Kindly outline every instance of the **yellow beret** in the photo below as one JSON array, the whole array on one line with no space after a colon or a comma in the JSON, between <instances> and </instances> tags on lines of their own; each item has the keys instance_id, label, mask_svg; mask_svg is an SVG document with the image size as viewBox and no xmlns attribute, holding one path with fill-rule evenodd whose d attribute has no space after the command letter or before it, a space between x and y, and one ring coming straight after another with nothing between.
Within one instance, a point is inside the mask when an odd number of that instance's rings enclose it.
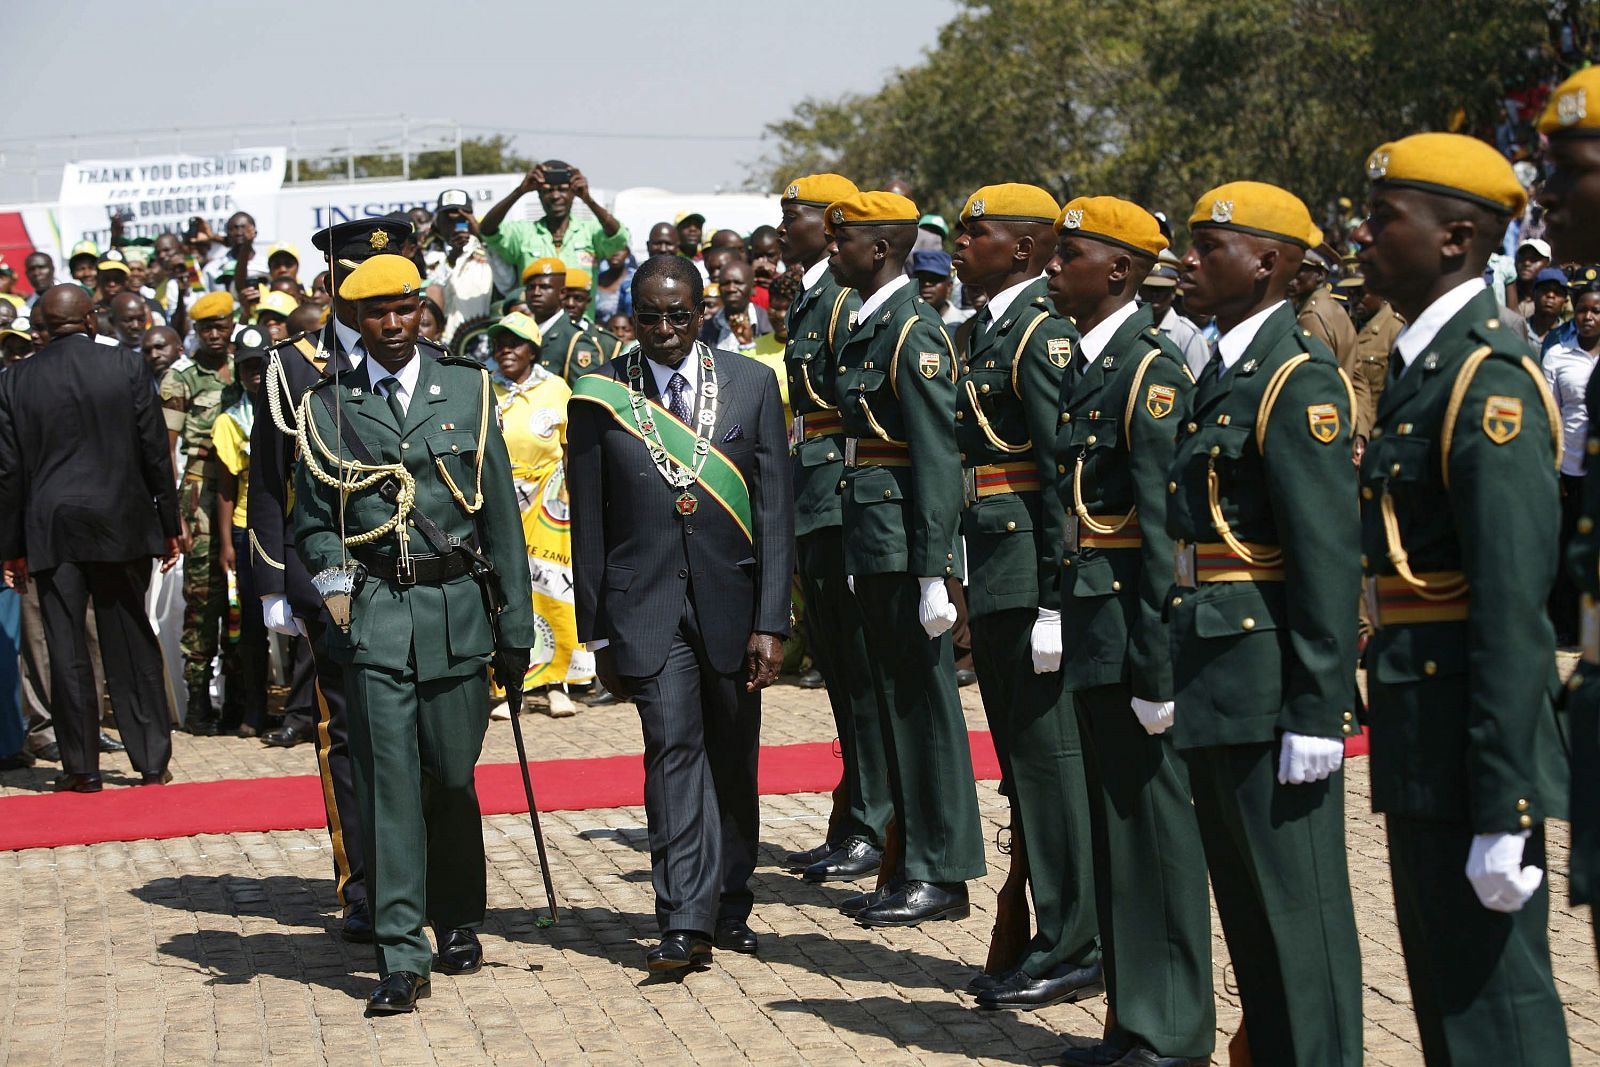
<instances>
[{"instance_id":1,"label":"yellow beret","mask_svg":"<svg viewBox=\"0 0 1600 1067\"><path fill-rule=\"evenodd\" d=\"M831 173L824 173L804 176L790 183L786 188L781 199L786 203L790 202L817 207L826 207L837 201L856 195L859 191L856 185L845 177Z\"/></svg>"},{"instance_id":2,"label":"yellow beret","mask_svg":"<svg viewBox=\"0 0 1600 1067\"><path fill-rule=\"evenodd\" d=\"M1190 227L1210 226L1243 232L1308 247L1314 225L1306 205L1292 193L1273 185L1251 181L1238 181L1222 185L1204 194L1197 202L1188 220Z\"/></svg>"},{"instance_id":3,"label":"yellow beret","mask_svg":"<svg viewBox=\"0 0 1600 1067\"><path fill-rule=\"evenodd\" d=\"M836 227L858 225L882 226L887 225L916 225L919 217L918 209L911 200L898 194L882 191L857 192L833 202L826 209L824 221L825 230L831 234Z\"/></svg>"},{"instance_id":4,"label":"yellow beret","mask_svg":"<svg viewBox=\"0 0 1600 1067\"><path fill-rule=\"evenodd\" d=\"M575 289L589 289L592 284L592 278L588 271L578 268L567 268L565 276L565 287Z\"/></svg>"},{"instance_id":5,"label":"yellow beret","mask_svg":"<svg viewBox=\"0 0 1600 1067\"><path fill-rule=\"evenodd\" d=\"M339 287L338 294L343 300L356 301L372 298L402 296L420 292L422 287L420 275L415 265L409 258L394 254L375 255L361 263L345 278Z\"/></svg>"},{"instance_id":6,"label":"yellow beret","mask_svg":"<svg viewBox=\"0 0 1600 1067\"><path fill-rule=\"evenodd\" d=\"M1600 67L1590 66L1568 78L1555 89L1538 121L1538 132L1556 138L1584 136L1600 136Z\"/></svg>"},{"instance_id":7,"label":"yellow beret","mask_svg":"<svg viewBox=\"0 0 1600 1067\"><path fill-rule=\"evenodd\" d=\"M1475 138L1453 133L1432 132L1416 134L1381 145L1369 155L1366 166L1368 179L1373 183L1407 187L1469 201L1501 213L1520 214L1527 204L1527 195L1508 160L1495 147Z\"/></svg>"},{"instance_id":8,"label":"yellow beret","mask_svg":"<svg viewBox=\"0 0 1600 1067\"><path fill-rule=\"evenodd\" d=\"M194 301L189 310L190 320L197 320L228 317L233 314L235 307L233 296L224 290L208 293Z\"/></svg>"},{"instance_id":9,"label":"yellow beret","mask_svg":"<svg viewBox=\"0 0 1600 1067\"><path fill-rule=\"evenodd\" d=\"M1169 244L1154 216L1139 205L1112 196L1077 197L1067 204L1053 224L1057 232L1073 233L1115 245L1148 257L1157 257Z\"/></svg>"},{"instance_id":10,"label":"yellow beret","mask_svg":"<svg viewBox=\"0 0 1600 1067\"><path fill-rule=\"evenodd\" d=\"M982 187L969 196L959 216L962 222L980 218L986 220L1053 223L1061 209L1052 195L1038 186L1016 183L1004 183Z\"/></svg>"},{"instance_id":11,"label":"yellow beret","mask_svg":"<svg viewBox=\"0 0 1600 1067\"><path fill-rule=\"evenodd\" d=\"M521 280L524 284L535 275L565 275L568 271L568 267L560 258L546 256L538 258L526 265L521 274Z\"/></svg>"},{"instance_id":12,"label":"yellow beret","mask_svg":"<svg viewBox=\"0 0 1600 1067\"><path fill-rule=\"evenodd\" d=\"M542 344L542 334L536 321L528 315L520 312L511 312L504 316L491 328L491 332L498 330L505 330L530 342L537 348Z\"/></svg>"}]
</instances>

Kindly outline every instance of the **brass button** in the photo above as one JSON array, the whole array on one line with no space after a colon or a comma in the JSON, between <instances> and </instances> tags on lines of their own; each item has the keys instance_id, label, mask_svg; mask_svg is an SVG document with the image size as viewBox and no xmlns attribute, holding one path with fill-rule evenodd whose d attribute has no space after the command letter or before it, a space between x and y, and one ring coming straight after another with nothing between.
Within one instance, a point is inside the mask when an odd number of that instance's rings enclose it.
<instances>
[{"instance_id":1,"label":"brass button","mask_svg":"<svg viewBox=\"0 0 1600 1067\"><path fill-rule=\"evenodd\" d=\"M984 394L989 393L990 389L990 385L986 383L981 385L979 391Z\"/></svg>"},{"instance_id":2,"label":"brass button","mask_svg":"<svg viewBox=\"0 0 1600 1067\"><path fill-rule=\"evenodd\" d=\"M1061 422L1065 424L1071 422L1071 417L1070 413L1063 413L1061 417Z\"/></svg>"},{"instance_id":3,"label":"brass button","mask_svg":"<svg viewBox=\"0 0 1600 1067\"><path fill-rule=\"evenodd\" d=\"M1064 567L1068 567L1072 564L1070 558L1061 560Z\"/></svg>"},{"instance_id":4,"label":"brass button","mask_svg":"<svg viewBox=\"0 0 1600 1067\"><path fill-rule=\"evenodd\" d=\"M1212 446L1208 454L1212 457L1216 457L1220 455L1220 446Z\"/></svg>"},{"instance_id":5,"label":"brass button","mask_svg":"<svg viewBox=\"0 0 1600 1067\"><path fill-rule=\"evenodd\" d=\"M955 416L957 421L964 421L964 410L957 410Z\"/></svg>"},{"instance_id":6,"label":"brass button","mask_svg":"<svg viewBox=\"0 0 1600 1067\"><path fill-rule=\"evenodd\" d=\"M1097 435L1089 435L1086 439L1086 444L1091 445L1095 444L1097 440Z\"/></svg>"},{"instance_id":7,"label":"brass button","mask_svg":"<svg viewBox=\"0 0 1600 1067\"><path fill-rule=\"evenodd\" d=\"M844 366L839 366L837 373L841 376L847 373L848 368Z\"/></svg>"},{"instance_id":8,"label":"brass button","mask_svg":"<svg viewBox=\"0 0 1600 1067\"><path fill-rule=\"evenodd\" d=\"M892 499L893 494L893 490L885 490L882 496L886 499Z\"/></svg>"},{"instance_id":9,"label":"brass button","mask_svg":"<svg viewBox=\"0 0 1600 1067\"><path fill-rule=\"evenodd\" d=\"M1369 564L1369 557L1364 553L1362 553L1359 558L1360 565L1364 570Z\"/></svg>"},{"instance_id":10,"label":"brass button","mask_svg":"<svg viewBox=\"0 0 1600 1067\"><path fill-rule=\"evenodd\" d=\"M1008 521L1006 528L1009 531L1014 531L1016 528L1016 523L1013 521Z\"/></svg>"},{"instance_id":11,"label":"brass button","mask_svg":"<svg viewBox=\"0 0 1600 1067\"><path fill-rule=\"evenodd\" d=\"M451 449L452 453L459 453L459 446L455 444L451 444Z\"/></svg>"},{"instance_id":12,"label":"brass button","mask_svg":"<svg viewBox=\"0 0 1600 1067\"><path fill-rule=\"evenodd\" d=\"M1371 488L1364 486L1361 491L1362 499L1369 500L1373 499L1373 492Z\"/></svg>"},{"instance_id":13,"label":"brass button","mask_svg":"<svg viewBox=\"0 0 1600 1067\"><path fill-rule=\"evenodd\" d=\"M846 486L846 482L842 479L839 483L838 490L843 491Z\"/></svg>"},{"instance_id":14,"label":"brass button","mask_svg":"<svg viewBox=\"0 0 1600 1067\"><path fill-rule=\"evenodd\" d=\"M1353 732L1353 726L1347 724L1342 727L1343 733L1349 734Z\"/></svg>"},{"instance_id":15,"label":"brass button","mask_svg":"<svg viewBox=\"0 0 1600 1067\"><path fill-rule=\"evenodd\" d=\"M969 373L971 368L969 363L963 363L961 367L961 373L965 374Z\"/></svg>"},{"instance_id":16,"label":"brass button","mask_svg":"<svg viewBox=\"0 0 1600 1067\"><path fill-rule=\"evenodd\" d=\"M1592 532L1594 525L1593 519L1587 516L1581 516L1576 524L1576 529L1578 533L1585 534Z\"/></svg>"},{"instance_id":17,"label":"brass button","mask_svg":"<svg viewBox=\"0 0 1600 1067\"><path fill-rule=\"evenodd\" d=\"M1348 722L1353 720L1353 712L1347 710L1343 714L1343 719Z\"/></svg>"},{"instance_id":18,"label":"brass button","mask_svg":"<svg viewBox=\"0 0 1600 1067\"><path fill-rule=\"evenodd\" d=\"M1391 466L1390 471L1391 476L1399 476L1402 470L1402 467L1400 463L1396 463Z\"/></svg>"},{"instance_id":19,"label":"brass button","mask_svg":"<svg viewBox=\"0 0 1600 1067\"><path fill-rule=\"evenodd\" d=\"M1186 424L1186 431L1191 434L1196 433L1198 428L1197 423L1191 421Z\"/></svg>"},{"instance_id":20,"label":"brass button","mask_svg":"<svg viewBox=\"0 0 1600 1067\"><path fill-rule=\"evenodd\" d=\"M953 560L953 553L947 553L947 560Z\"/></svg>"},{"instance_id":21,"label":"brass button","mask_svg":"<svg viewBox=\"0 0 1600 1067\"><path fill-rule=\"evenodd\" d=\"M1423 673L1428 676L1432 676L1436 675L1438 668L1436 662L1432 660L1424 661L1423 668Z\"/></svg>"},{"instance_id":22,"label":"brass button","mask_svg":"<svg viewBox=\"0 0 1600 1067\"><path fill-rule=\"evenodd\" d=\"M1516 803L1516 810L1520 812L1526 812L1529 808L1529 801L1524 798L1518 800Z\"/></svg>"},{"instance_id":23,"label":"brass button","mask_svg":"<svg viewBox=\"0 0 1600 1067\"><path fill-rule=\"evenodd\" d=\"M1531 816L1527 815L1522 815L1519 819L1519 826L1525 829L1531 827L1533 822Z\"/></svg>"},{"instance_id":24,"label":"brass button","mask_svg":"<svg viewBox=\"0 0 1600 1067\"><path fill-rule=\"evenodd\" d=\"M1121 590L1121 583L1117 580L1112 581L1112 588L1114 592Z\"/></svg>"},{"instance_id":25,"label":"brass button","mask_svg":"<svg viewBox=\"0 0 1600 1067\"><path fill-rule=\"evenodd\" d=\"M834 461L836 458L836 452L831 451L826 454L825 459L828 461Z\"/></svg>"},{"instance_id":26,"label":"brass button","mask_svg":"<svg viewBox=\"0 0 1600 1067\"><path fill-rule=\"evenodd\" d=\"M1254 617L1245 617L1241 623L1242 628L1247 631L1255 629L1256 624Z\"/></svg>"},{"instance_id":27,"label":"brass button","mask_svg":"<svg viewBox=\"0 0 1600 1067\"><path fill-rule=\"evenodd\" d=\"M1171 601L1171 606L1176 607L1181 605L1183 600L1182 596L1174 596Z\"/></svg>"},{"instance_id":28,"label":"brass button","mask_svg":"<svg viewBox=\"0 0 1600 1067\"><path fill-rule=\"evenodd\" d=\"M1065 466L1059 463L1056 468L1059 474L1064 474L1066 470Z\"/></svg>"},{"instance_id":29,"label":"brass button","mask_svg":"<svg viewBox=\"0 0 1600 1067\"><path fill-rule=\"evenodd\" d=\"M952 568L946 566L945 571L946 576L952 576Z\"/></svg>"},{"instance_id":30,"label":"brass button","mask_svg":"<svg viewBox=\"0 0 1600 1067\"><path fill-rule=\"evenodd\" d=\"M409 442L402 442L400 447L404 450L408 450L410 446Z\"/></svg>"},{"instance_id":31,"label":"brass button","mask_svg":"<svg viewBox=\"0 0 1600 1067\"><path fill-rule=\"evenodd\" d=\"M1492 318L1486 321L1486 326L1491 329L1498 328L1500 324L1499 320L1496 318Z\"/></svg>"},{"instance_id":32,"label":"brass button","mask_svg":"<svg viewBox=\"0 0 1600 1067\"><path fill-rule=\"evenodd\" d=\"M1167 491L1171 494L1176 494L1179 485L1174 481L1169 481L1167 485Z\"/></svg>"}]
</instances>

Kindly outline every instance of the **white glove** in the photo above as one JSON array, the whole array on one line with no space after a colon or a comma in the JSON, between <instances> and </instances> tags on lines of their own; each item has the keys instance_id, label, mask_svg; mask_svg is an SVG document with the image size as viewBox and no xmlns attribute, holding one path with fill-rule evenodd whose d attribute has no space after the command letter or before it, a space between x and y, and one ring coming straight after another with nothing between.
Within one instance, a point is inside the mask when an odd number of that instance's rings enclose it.
<instances>
[{"instance_id":1,"label":"white glove","mask_svg":"<svg viewBox=\"0 0 1600 1067\"><path fill-rule=\"evenodd\" d=\"M1286 731L1282 736L1278 774L1279 784L1303 784L1321 781L1341 767L1344 753L1344 745L1342 739L1307 736Z\"/></svg>"},{"instance_id":2,"label":"white glove","mask_svg":"<svg viewBox=\"0 0 1600 1067\"><path fill-rule=\"evenodd\" d=\"M1499 832L1474 835L1464 873L1482 905L1489 910L1508 913L1520 910L1541 884L1544 872L1539 867L1521 866L1525 843L1530 831L1516 833Z\"/></svg>"},{"instance_id":3,"label":"white glove","mask_svg":"<svg viewBox=\"0 0 1600 1067\"><path fill-rule=\"evenodd\" d=\"M1175 718L1175 705L1173 701L1158 702L1145 700L1137 697L1131 697L1132 710L1147 733L1153 736L1163 733L1173 725Z\"/></svg>"},{"instance_id":4,"label":"white glove","mask_svg":"<svg viewBox=\"0 0 1600 1067\"><path fill-rule=\"evenodd\" d=\"M1063 638L1059 611L1040 607L1030 636L1030 648L1033 671L1036 675L1059 671L1063 652Z\"/></svg>"},{"instance_id":5,"label":"white glove","mask_svg":"<svg viewBox=\"0 0 1600 1067\"><path fill-rule=\"evenodd\" d=\"M930 639L935 639L951 629L957 618L956 609L950 601L944 578L938 577L919 577L920 597L918 608L919 621Z\"/></svg>"},{"instance_id":6,"label":"white glove","mask_svg":"<svg viewBox=\"0 0 1600 1067\"><path fill-rule=\"evenodd\" d=\"M261 596L264 625L271 631L289 636L305 634L304 626L293 614L286 596L282 594L269 594Z\"/></svg>"}]
</instances>

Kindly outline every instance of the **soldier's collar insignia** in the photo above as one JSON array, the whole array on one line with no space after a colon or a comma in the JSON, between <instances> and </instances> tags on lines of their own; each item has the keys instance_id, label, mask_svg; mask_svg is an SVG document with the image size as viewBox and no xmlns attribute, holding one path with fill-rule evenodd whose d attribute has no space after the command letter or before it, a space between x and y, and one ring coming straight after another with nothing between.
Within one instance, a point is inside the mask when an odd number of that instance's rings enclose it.
<instances>
[{"instance_id":1,"label":"soldier's collar insignia","mask_svg":"<svg viewBox=\"0 0 1600 1067\"><path fill-rule=\"evenodd\" d=\"M1246 374L1253 373L1257 368L1259 361L1252 359L1245 362L1240 369L1242 373Z\"/></svg>"},{"instance_id":2,"label":"soldier's collar insignia","mask_svg":"<svg viewBox=\"0 0 1600 1067\"><path fill-rule=\"evenodd\" d=\"M1001 331L1007 330L1014 320L1010 318L1008 318L1001 323L999 327Z\"/></svg>"},{"instance_id":3,"label":"soldier's collar insignia","mask_svg":"<svg viewBox=\"0 0 1600 1067\"><path fill-rule=\"evenodd\" d=\"M981 217L985 214L986 204L984 199L980 198L973 201L969 214L970 217L975 218Z\"/></svg>"},{"instance_id":4,"label":"soldier's collar insignia","mask_svg":"<svg viewBox=\"0 0 1600 1067\"><path fill-rule=\"evenodd\" d=\"M1586 89L1574 89L1559 96L1556 102L1557 120L1563 126L1572 126L1587 117L1586 97Z\"/></svg>"},{"instance_id":5,"label":"soldier's collar insignia","mask_svg":"<svg viewBox=\"0 0 1600 1067\"><path fill-rule=\"evenodd\" d=\"M351 391L351 397L357 397L363 395L363 389L360 387L354 387Z\"/></svg>"},{"instance_id":6,"label":"soldier's collar insignia","mask_svg":"<svg viewBox=\"0 0 1600 1067\"><path fill-rule=\"evenodd\" d=\"M1211 207L1211 220L1216 223L1227 223L1231 221L1235 204L1230 200L1216 200Z\"/></svg>"},{"instance_id":7,"label":"soldier's collar insignia","mask_svg":"<svg viewBox=\"0 0 1600 1067\"><path fill-rule=\"evenodd\" d=\"M1102 364L1103 368L1108 369L1113 367L1115 360L1115 355L1108 355L1103 359Z\"/></svg>"},{"instance_id":8,"label":"soldier's collar insignia","mask_svg":"<svg viewBox=\"0 0 1600 1067\"><path fill-rule=\"evenodd\" d=\"M847 324L847 330L854 330L858 322L858 311L852 310L848 313ZM814 334L811 336L815 337L818 336Z\"/></svg>"},{"instance_id":9,"label":"soldier's collar insignia","mask_svg":"<svg viewBox=\"0 0 1600 1067\"><path fill-rule=\"evenodd\" d=\"M378 229L372 232L369 237L369 247L374 251L382 251L387 248L391 238L386 230Z\"/></svg>"},{"instance_id":10,"label":"soldier's collar insignia","mask_svg":"<svg viewBox=\"0 0 1600 1067\"><path fill-rule=\"evenodd\" d=\"M441 395L441 387L437 384L430 385L428 390L430 395Z\"/></svg>"},{"instance_id":11,"label":"soldier's collar insignia","mask_svg":"<svg viewBox=\"0 0 1600 1067\"><path fill-rule=\"evenodd\" d=\"M1431 371L1437 369L1440 357L1437 352L1430 352L1423 358L1423 369Z\"/></svg>"},{"instance_id":12,"label":"soldier's collar insignia","mask_svg":"<svg viewBox=\"0 0 1600 1067\"><path fill-rule=\"evenodd\" d=\"M1065 229L1076 229L1081 226L1083 217L1083 211L1079 209L1066 210L1061 226Z\"/></svg>"},{"instance_id":13,"label":"soldier's collar insignia","mask_svg":"<svg viewBox=\"0 0 1600 1067\"><path fill-rule=\"evenodd\" d=\"M892 317L892 310L885 310L879 321L882 324L888 324Z\"/></svg>"},{"instance_id":14,"label":"soldier's collar insignia","mask_svg":"<svg viewBox=\"0 0 1600 1067\"><path fill-rule=\"evenodd\" d=\"M1367 160L1366 171L1369 180L1374 182L1385 179L1390 159L1388 151L1378 150L1372 153Z\"/></svg>"}]
</instances>

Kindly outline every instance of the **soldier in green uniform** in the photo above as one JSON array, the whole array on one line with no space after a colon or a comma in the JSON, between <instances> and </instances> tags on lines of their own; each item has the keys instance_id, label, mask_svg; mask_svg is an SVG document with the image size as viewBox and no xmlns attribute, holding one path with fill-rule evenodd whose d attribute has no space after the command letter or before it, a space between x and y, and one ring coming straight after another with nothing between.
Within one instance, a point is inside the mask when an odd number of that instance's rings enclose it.
<instances>
[{"instance_id":1,"label":"soldier in green uniform","mask_svg":"<svg viewBox=\"0 0 1600 1067\"><path fill-rule=\"evenodd\" d=\"M1263 182L1234 182L1204 194L1189 219L1194 244L1182 262L1186 308L1215 317L1221 333L1215 354L1198 379L1192 413L1180 428L1168 485L1167 531L1175 540L1175 586L1168 600L1176 703L1174 742L1187 761L1200 833L1241 999L1250 1050L1256 1063L1324 1067L1359 1064L1362 1058L1360 961L1346 862L1343 808L1343 736L1354 724L1359 521L1354 467L1350 461L1351 393L1329 349L1299 328L1285 294L1315 229L1301 200Z\"/></svg>"},{"instance_id":2,"label":"soldier in green uniform","mask_svg":"<svg viewBox=\"0 0 1600 1067\"><path fill-rule=\"evenodd\" d=\"M340 284L339 297L353 303L367 355L359 369L325 379L305 395L299 414L301 461L296 477L295 535L299 551L338 624L325 633L325 654L345 664L350 738L364 827L367 881L381 981L367 999L370 1013L408 1012L427 990L433 955L423 925L433 925L441 969L456 974L476 972L483 958L476 934L485 913L485 860L473 771L489 719L487 660L520 679L534 639L525 544L507 452L497 424L487 371L478 363L419 350L420 276L408 258L380 254L363 262ZM500 594L499 648L473 568L472 546L492 563ZM353 595L341 602L337 580L358 563Z\"/></svg>"},{"instance_id":3,"label":"soldier in green uniform","mask_svg":"<svg viewBox=\"0 0 1600 1067\"><path fill-rule=\"evenodd\" d=\"M598 369L605 362L599 343L571 318L563 304L567 267L559 258L542 257L531 261L523 271L524 295L531 316L538 321L543 341L539 355L540 366L571 384L582 375Z\"/></svg>"},{"instance_id":4,"label":"soldier in green uniform","mask_svg":"<svg viewBox=\"0 0 1600 1067\"><path fill-rule=\"evenodd\" d=\"M846 583L840 494L845 449L837 391L837 355L854 325L861 300L856 292L835 282L828 268L824 211L829 204L858 193L853 183L837 174L816 174L789 183L782 197L778 238L784 261L802 267L804 291L789 307L785 356L791 409L795 418L791 443L797 562L808 619L807 637L813 659L826 684L842 754L842 816L817 846L787 855L785 865L811 881L849 880L875 873L880 867L886 827L892 810L882 734L883 722L874 693L860 607Z\"/></svg>"},{"instance_id":5,"label":"soldier in green uniform","mask_svg":"<svg viewBox=\"0 0 1600 1067\"><path fill-rule=\"evenodd\" d=\"M1591 375L1586 392L1587 434L1580 514L1565 560L1581 595L1583 651L1580 664L1570 680L1566 703L1571 739L1571 829L1569 891L1573 904L1589 904L1600 948L1600 460L1600 375ZM1570 77L1557 88L1539 122L1539 131L1548 138L1547 162L1552 166L1538 197L1546 212L1547 237L1559 262L1600 262L1600 68L1592 66Z\"/></svg>"},{"instance_id":6,"label":"soldier in green uniform","mask_svg":"<svg viewBox=\"0 0 1600 1067\"><path fill-rule=\"evenodd\" d=\"M1067 517L1060 573L1064 686L1076 708L1087 762L1095 847L1094 872L1108 1000L1115 1022L1100 1044L1065 1052L1068 1064L1204 1062L1213 1049L1215 1033L1205 859L1191 802L1187 771L1168 734L1174 715L1174 684L1165 605L1171 578L1172 544L1165 529L1166 487L1178 427L1188 421L1194 386L1181 349L1157 327L1153 310L1134 299L1168 242L1154 216L1138 205L1106 195L1069 201L1056 222L1055 256L1048 266L1050 292L1060 313L1071 315L1083 332L1062 383L1053 483Z\"/></svg>"},{"instance_id":7,"label":"soldier in green uniform","mask_svg":"<svg viewBox=\"0 0 1600 1067\"><path fill-rule=\"evenodd\" d=\"M225 638L228 590L221 559L221 543L212 528L219 462L212 454L211 433L216 417L237 399L234 373L229 354L234 320L234 301L230 295L222 291L196 299L189 312L199 344L189 365L167 371L159 387L171 443L181 450L182 483L179 510L187 540L183 569L184 614L181 647L188 698L184 729L196 735L213 736L219 732L221 718L209 695L214 661L221 650L227 702L239 701L239 676L236 647Z\"/></svg>"},{"instance_id":8,"label":"soldier in green uniform","mask_svg":"<svg viewBox=\"0 0 1600 1067\"><path fill-rule=\"evenodd\" d=\"M593 279L588 271L578 268L568 267L564 278L563 305L573 323L579 326L589 341L599 353L598 362L592 362L588 368L592 370L615 358L622 350L621 338L600 326L586 315L592 301Z\"/></svg>"},{"instance_id":9,"label":"soldier in green uniform","mask_svg":"<svg viewBox=\"0 0 1600 1067\"><path fill-rule=\"evenodd\" d=\"M963 478L954 433L956 364L949 340L937 315L917 296L902 268L916 235L917 208L909 199L893 193L867 192L842 199L825 210L830 269L839 285L859 290L863 300L854 328L837 355L836 389L845 440L845 473L841 483L845 567L863 614L872 685L884 704L883 735L893 807L905 843L901 862L879 889L841 905L866 926L904 926L969 914L966 880L983 875L985 864L969 745L955 683L950 629L956 620L944 580L957 573L957 526Z\"/></svg>"},{"instance_id":10,"label":"soldier in green uniform","mask_svg":"<svg viewBox=\"0 0 1600 1067\"><path fill-rule=\"evenodd\" d=\"M1051 475L1061 382L1078 336L1070 321L1056 314L1046 292L1043 269L1053 253L1052 223L1060 207L1048 192L1035 186L1010 183L980 187L964 204L953 263L963 284L988 298L963 353L956 393L956 437L966 474L963 528L969 565L968 602L974 665L1012 810L1013 856L1025 856L1038 929L1029 942L1002 973L975 978L978 1005L987 1008L1037 1008L1101 991L1087 789L1077 722L1060 674L1062 636L1057 575L1063 513L1056 494L1042 492Z\"/></svg>"},{"instance_id":11,"label":"soldier in green uniform","mask_svg":"<svg viewBox=\"0 0 1600 1067\"><path fill-rule=\"evenodd\" d=\"M1560 1067L1570 1061L1563 1012L1551 975L1543 822L1566 815L1567 766L1563 732L1553 709L1555 634L1544 607L1558 564L1560 422L1530 348L1498 319L1498 303L1481 276L1510 219L1521 214L1528 198L1505 156L1483 141L1451 133L1424 133L1382 145L1367 160L1371 191L1367 218L1355 231L1368 288L1393 303L1408 324L1396 340L1392 371L1362 465L1363 558L1369 615L1376 628L1367 650L1373 810L1385 815L1398 924L1425 1058L1432 1064Z\"/></svg>"}]
</instances>

